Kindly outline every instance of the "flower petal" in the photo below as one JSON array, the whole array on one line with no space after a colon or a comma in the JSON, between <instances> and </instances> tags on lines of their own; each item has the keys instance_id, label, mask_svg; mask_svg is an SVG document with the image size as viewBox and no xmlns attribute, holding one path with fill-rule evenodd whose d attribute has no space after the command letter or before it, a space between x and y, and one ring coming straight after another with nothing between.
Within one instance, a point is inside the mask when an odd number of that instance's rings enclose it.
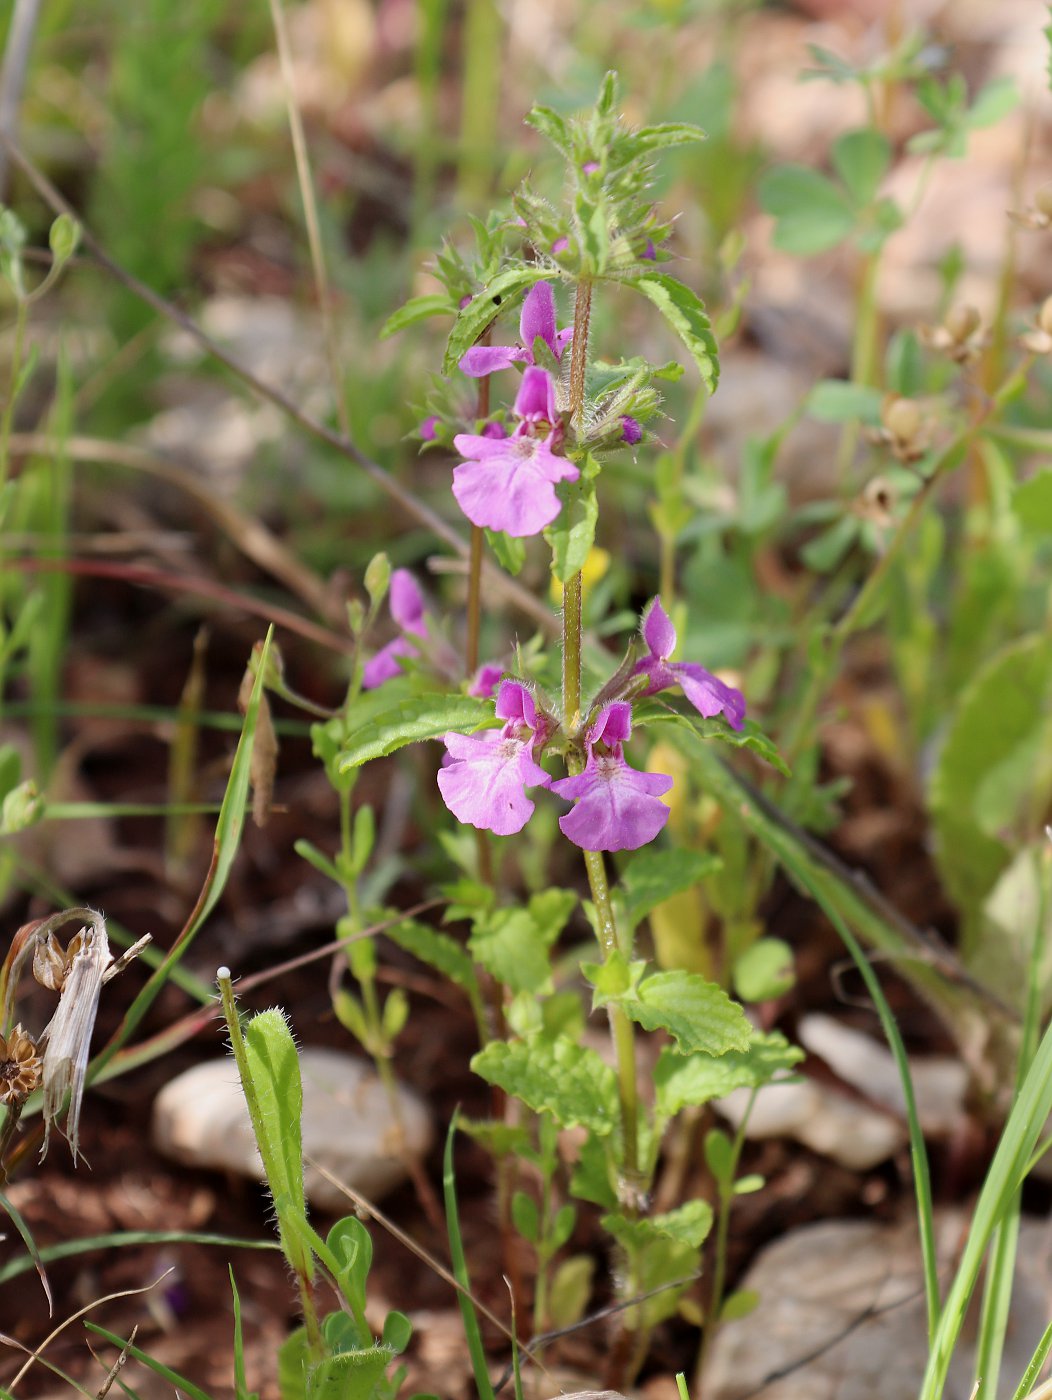
<instances>
[{"instance_id":1,"label":"flower petal","mask_svg":"<svg viewBox=\"0 0 1052 1400\"><path fill-rule=\"evenodd\" d=\"M424 621L425 606L423 596L410 570L400 568L393 571L390 582L389 605L392 617L402 629L421 636L425 634Z\"/></svg>"},{"instance_id":2,"label":"flower petal","mask_svg":"<svg viewBox=\"0 0 1052 1400\"><path fill-rule=\"evenodd\" d=\"M549 423L556 423L558 416L555 395L555 387L551 377L545 369L531 365L525 372L514 405L514 412L519 418L530 421L541 419Z\"/></svg>"},{"instance_id":3,"label":"flower petal","mask_svg":"<svg viewBox=\"0 0 1052 1400\"><path fill-rule=\"evenodd\" d=\"M454 761L438 771L437 780L443 800L449 809L461 822L502 835L510 835L522 830L534 810L534 802L525 796L525 786L549 786L550 778L531 758L528 743L494 734L479 736L446 735L446 746Z\"/></svg>"},{"instance_id":4,"label":"flower petal","mask_svg":"<svg viewBox=\"0 0 1052 1400\"><path fill-rule=\"evenodd\" d=\"M527 358L523 350L519 347L505 346L475 346L466 351L458 363L458 368L469 377L482 377L511 367Z\"/></svg>"},{"instance_id":5,"label":"flower petal","mask_svg":"<svg viewBox=\"0 0 1052 1400\"><path fill-rule=\"evenodd\" d=\"M672 779L665 775L641 773L631 768L619 757L609 755L597 759L591 758L583 774L553 783L552 791L563 797L577 799L574 808L559 820L560 828L568 839L587 851L613 851L638 849L654 839L667 822L670 808L658 798L672 786Z\"/></svg>"},{"instance_id":6,"label":"flower petal","mask_svg":"<svg viewBox=\"0 0 1052 1400\"><path fill-rule=\"evenodd\" d=\"M533 695L529 689L517 680L506 680L501 684L495 707L495 713L498 718L526 725L531 731L535 731L537 727L536 707Z\"/></svg>"},{"instance_id":7,"label":"flower petal","mask_svg":"<svg viewBox=\"0 0 1052 1400\"><path fill-rule=\"evenodd\" d=\"M468 460L479 460L504 456L508 451L506 435L495 436L487 432L481 435L469 434L459 434L454 437L454 447L461 456Z\"/></svg>"},{"instance_id":8,"label":"flower petal","mask_svg":"<svg viewBox=\"0 0 1052 1400\"><path fill-rule=\"evenodd\" d=\"M662 605L659 597L655 597L643 612L641 627L643 638L652 656L665 660L670 657L675 648L677 639L676 631Z\"/></svg>"},{"instance_id":9,"label":"flower petal","mask_svg":"<svg viewBox=\"0 0 1052 1400\"><path fill-rule=\"evenodd\" d=\"M475 673L467 693L471 696L488 699L492 698L505 668L497 663L488 662L482 664Z\"/></svg>"},{"instance_id":10,"label":"flower petal","mask_svg":"<svg viewBox=\"0 0 1052 1400\"><path fill-rule=\"evenodd\" d=\"M524 298L520 318L520 339L532 362L535 339L540 336L554 353L556 328L554 295L551 285L546 282L538 282Z\"/></svg>"},{"instance_id":11,"label":"flower petal","mask_svg":"<svg viewBox=\"0 0 1052 1400\"><path fill-rule=\"evenodd\" d=\"M453 493L465 515L475 525L503 531L515 538L537 535L560 514L562 506L552 484L559 480L576 480L580 474L576 466L551 452L545 442L526 438L514 438L503 444L489 444L500 453L489 453L489 461L470 461L456 468L453 474Z\"/></svg>"},{"instance_id":12,"label":"flower petal","mask_svg":"<svg viewBox=\"0 0 1052 1400\"><path fill-rule=\"evenodd\" d=\"M399 637L389 643L372 657L364 666L362 676L362 689L367 690L373 689L403 673L398 658L417 655L416 648L404 638Z\"/></svg>"},{"instance_id":13,"label":"flower petal","mask_svg":"<svg viewBox=\"0 0 1052 1400\"><path fill-rule=\"evenodd\" d=\"M669 667L687 699L703 717L712 718L722 713L732 728L742 730L746 709L746 702L740 691L726 684L696 663L673 663Z\"/></svg>"},{"instance_id":14,"label":"flower petal","mask_svg":"<svg viewBox=\"0 0 1052 1400\"><path fill-rule=\"evenodd\" d=\"M631 705L623 701L616 701L607 705L602 709L588 732L587 739L588 744L604 743L608 745L615 745L627 741L631 734Z\"/></svg>"}]
</instances>

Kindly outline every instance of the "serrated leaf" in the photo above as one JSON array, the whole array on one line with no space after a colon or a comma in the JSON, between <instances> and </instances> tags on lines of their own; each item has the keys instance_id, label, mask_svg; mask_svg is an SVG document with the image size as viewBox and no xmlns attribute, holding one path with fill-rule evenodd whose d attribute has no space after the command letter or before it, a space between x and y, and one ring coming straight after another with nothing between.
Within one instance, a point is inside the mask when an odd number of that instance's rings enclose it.
<instances>
[{"instance_id":1,"label":"serrated leaf","mask_svg":"<svg viewBox=\"0 0 1052 1400\"><path fill-rule=\"evenodd\" d=\"M669 898L696 885L720 868L722 862L714 853L692 851L681 848L665 849L648 848L633 857L622 872L620 886L628 921L633 928L655 908Z\"/></svg>"},{"instance_id":2,"label":"serrated leaf","mask_svg":"<svg viewBox=\"0 0 1052 1400\"><path fill-rule=\"evenodd\" d=\"M469 946L474 959L498 981L514 993L525 992L539 994L552 990L549 954L549 941L545 939L528 909L499 909L482 923L470 937Z\"/></svg>"},{"instance_id":3,"label":"serrated leaf","mask_svg":"<svg viewBox=\"0 0 1052 1400\"><path fill-rule=\"evenodd\" d=\"M448 339L443 364L443 374L451 375L462 357L486 328L516 296L520 292L538 282L552 278L551 270L534 266L515 266L500 273L487 284L458 315Z\"/></svg>"},{"instance_id":4,"label":"serrated leaf","mask_svg":"<svg viewBox=\"0 0 1052 1400\"><path fill-rule=\"evenodd\" d=\"M852 199L860 206L868 205L873 199L890 163L891 149L888 139L881 133L870 127L843 134L834 144L832 151L832 163Z\"/></svg>"},{"instance_id":5,"label":"serrated leaf","mask_svg":"<svg viewBox=\"0 0 1052 1400\"><path fill-rule=\"evenodd\" d=\"M598 519L598 504L594 480L585 480L583 476L578 482L558 483L557 493L564 502L563 507L555 522L544 530L544 536L552 551L552 573L561 583L565 583L583 569L593 545Z\"/></svg>"},{"instance_id":6,"label":"serrated leaf","mask_svg":"<svg viewBox=\"0 0 1052 1400\"><path fill-rule=\"evenodd\" d=\"M845 239L855 226L856 212L846 193L821 173L801 165L789 164L770 170L759 180L757 191L762 208L776 219L773 241L776 247L788 252L812 254L830 249Z\"/></svg>"},{"instance_id":7,"label":"serrated leaf","mask_svg":"<svg viewBox=\"0 0 1052 1400\"><path fill-rule=\"evenodd\" d=\"M648 1030L663 1029L672 1036L683 1053L700 1051L719 1056L734 1050L746 1050L749 1044L750 1027L740 1006L733 1002L719 986L694 973L679 971L655 972L639 983L636 994L616 998L617 1003L631 1018Z\"/></svg>"},{"instance_id":8,"label":"serrated leaf","mask_svg":"<svg viewBox=\"0 0 1052 1400\"><path fill-rule=\"evenodd\" d=\"M473 963L465 949L451 937L416 921L408 920L385 930L385 935L402 948L421 961L434 968L458 986L471 991L477 986Z\"/></svg>"},{"instance_id":9,"label":"serrated leaf","mask_svg":"<svg viewBox=\"0 0 1052 1400\"><path fill-rule=\"evenodd\" d=\"M525 122L536 130L568 157L572 154L572 143L568 124L564 118L552 108L542 105L536 105L526 114Z\"/></svg>"},{"instance_id":10,"label":"serrated leaf","mask_svg":"<svg viewBox=\"0 0 1052 1400\"><path fill-rule=\"evenodd\" d=\"M702 1244L712 1228L713 1212L709 1202L694 1198L671 1212L631 1220L614 1212L602 1218L601 1223L618 1241L627 1247L637 1249L659 1239L667 1239L696 1249Z\"/></svg>"},{"instance_id":11,"label":"serrated leaf","mask_svg":"<svg viewBox=\"0 0 1052 1400\"><path fill-rule=\"evenodd\" d=\"M676 278L664 273L648 272L641 276L631 279L630 284L650 300L658 309L689 351L708 390L714 392L718 383L719 373L718 347L709 318L699 297Z\"/></svg>"},{"instance_id":12,"label":"serrated leaf","mask_svg":"<svg viewBox=\"0 0 1052 1400\"><path fill-rule=\"evenodd\" d=\"M598 1137L610 1135L619 1119L615 1072L595 1052L561 1036L554 1040L493 1042L472 1058L471 1069L486 1081L497 1085L536 1112L549 1112L561 1127L585 1127Z\"/></svg>"},{"instance_id":13,"label":"serrated leaf","mask_svg":"<svg viewBox=\"0 0 1052 1400\"><path fill-rule=\"evenodd\" d=\"M930 781L929 802L934 826L936 859L946 887L970 919L974 918L1034 820L1034 814L1045 809L1052 783L1052 651L1044 635L1017 640L992 657L959 696Z\"/></svg>"},{"instance_id":14,"label":"serrated leaf","mask_svg":"<svg viewBox=\"0 0 1052 1400\"><path fill-rule=\"evenodd\" d=\"M687 1105L700 1105L724 1096L737 1088L758 1088L792 1068L804 1058L804 1052L789 1043L779 1031L765 1034L754 1030L745 1051L732 1050L718 1057L702 1054L683 1056L667 1046L660 1054L654 1074L657 1112L664 1117L672 1120Z\"/></svg>"},{"instance_id":15,"label":"serrated leaf","mask_svg":"<svg viewBox=\"0 0 1052 1400\"><path fill-rule=\"evenodd\" d=\"M469 735L497 724L490 705L474 697L439 693L414 696L385 702L382 691L376 691L380 703L370 705L370 718L355 724L358 713L366 707L361 701L351 710L338 762L339 771L345 773L379 757L388 755L411 743L440 738L451 731ZM374 696L366 696L364 702L372 702Z\"/></svg>"},{"instance_id":16,"label":"serrated leaf","mask_svg":"<svg viewBox=\"0 0 1052 1400\"><path fill-rule=\"evenodd\" d=\"M688 714L675 709L665 702L641 701L633 707L633 723L636 728L668 723L673 733L688 733L696 739L715 740L741 748L748 748L785 776L790 776L791 771L772 741L753 721L746 719L741 730L734 730L721 718L705 718L692 711Z\"/></svg>"}]
</instances>

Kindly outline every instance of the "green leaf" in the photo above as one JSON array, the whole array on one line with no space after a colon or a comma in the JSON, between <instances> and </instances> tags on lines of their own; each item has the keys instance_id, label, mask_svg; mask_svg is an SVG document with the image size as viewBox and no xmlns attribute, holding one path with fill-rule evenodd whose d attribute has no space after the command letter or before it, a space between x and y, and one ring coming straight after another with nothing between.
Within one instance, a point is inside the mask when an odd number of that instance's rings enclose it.
<instances>
[{"instance_id":1,"label":"green leaf","mask_svg":"<svg viewBox=\"0 0 1052 1400\"><path fill-rule=\"evenodd\" d=\"M72 256L76 249L80 236L80 226L70 215L62 213L53 222L49 231L49 245L56 264L61 267Z\"/></svg>"},{"instance_id":2,"label":"green leaf","mask_svg":"<svg viewBox=\"0 0 1052 1400\"><path fill-rule=\"evenodd\" d=\"M668 724L673 732L686 731L696 738L719 741L740 748L748 748L785 776L790 776L790 770L773 743L753 721L746 719L741 730L734 730L723 718L706 719L692 710L689 714L675 709L665 701L640 701L634 706L633 727L642 727L658 724Z\"/></svg>"},{"instance_id":3,"label":"green leaf","mask_svg":"<svg viewBox=\"0 0 1052 1400\"><path fill-rule=\"evenodd\" d=\"M569 158L572 154L572 140L568 124L564 118L552 108L542 105L536 105L525 115L525 122L536 130L548 140L563 154Z\"/></svg>"},{"instance_id":4,"label":"green leaf","mask_svg":"<svg viewBox=\"0 0 1052 1400\"><path fill-rule=\"evenodd\" d=\"M537 1204L533 1198L521 1190L514 1193L511 1204L512 1221L519 1234L530 1243L536 1243L539 1237L539 1213Z\"/></svg>"},{"instance_id":5,"label":"green leaf","mask_svg":"<svg viewBox=\"0 0 1052 1400\"><path fill-rule=\"evenodd\" d=\"M673 1036L682 1052L702 1051L719 1056L733 1050L747 1050L750 1038L750 1027L740 1006L733 1002L719 986L694 973L678 971L655 972L639 983L636 996L616 997L617 1002L631 1018L648 1030L663 1029Z\"/></svg>"},{"instance_id":6,"label":"green leaf","mask_svg":"<svg viewBox=\"0 0 1052 1400\"><path fill-rule=\"evenodd\" d=\"M698 884L719 869L722 863L714 853L692 851L681 848L661 849L650 847L634 856L621 874L620 885L628 923L633 929L659 905L669 898Z\"/></svg>"},{"instance_id":7,"label":"green leaf","mask_svg":"<svg viewBox=\"0 0 1052 1400\"><path fill-rule=\"evenodd\" d=\"M307 1392L307 1374L311 1361L311 1346L304 1327L300 1327L291 1333L278 1349L278 1385L282 1400L305 1400Z\"/></svg>"},{"instance_id":8,"label":"green leaf","mask_svg":"<svg viewBox=\"0 0 1052 1400\"><path fill-rule=\"evenodd\" d=\"M868 128L843 134L834 144L832 151L832 163L849 194L858 206L865 206L872 201L887 171L891 156L890 143L881 132Z\"/></svg>"},{"instance_id":9,"label":"green leaf","mask_svg":"<svg viewBox=\"0 0 1052 1400\"><path fill-rule=\"evenodd\" d=\"M720 1309L719 1320L722 1323L740 1319L749 1316L755 1309L759 1302L760 1296L755 1290L739 1289L727 1295Z\"/></svg>"},{"instance_id":10,"label":"green leaf","mask_svg":"<svg viewBox=\"0 0 1052 1400\"><path fill-rule=\"evenodd\" d=\"M754 1030L748 1046L744 1051L732 1050L718 1057L707 1054L680 1055L669 1046L662 1050L654 1074L656 1108L660 1116L671 1120L687 1105L701 1105L727 1094L738 1088L758 1088L792 1068L804 1058L804 1052L789 1043L779 1031L765 1034Z\"/></svg>"},{"instance_id":11,"label":"green leaf","mask_svg":"<svg viewBox=\"0 0 1052 1400\"><path fill-rule=\"evenodd\" d=\"M383 1346L374 1346L367 1349L341 1353L325 1359L307 1372L306 1400L372 1400L376 1388L393 1356L391 1349Z\"/></svg>"},{"instance_id":12,"label":"green leaf","mask_svg":"<svg viewBox=\"0 0 1052 1400\"><path fill-rule=\"evenodd\" d=\"M469 946L475 960L498 981L514 993L525 992L540 994L551 990L549 946L528 909L500 909L487 918L470 937Z\"/></svg>"},{"instance_id":13,"label":"green leaf","mask_svg":"<svg viewBox=\"0 0 1052 1400\"><path fill-rule=\"evenodd\" d=\"M407 920L385 930L385 936L423 962L434 968L455 984L471 992L476 990L476 976L471 958L460 944L449 936L413 920Z\"/></svg>"},{"instance_id":14,"label":"green leaf","mask_svg":"<svg viewBox=\"0 0 1052 1400\"><path fill-rule=\"evenodd\" d=\"M1013 78L1006 76L993 80L984 86L977 95L966 117L967 126L971 129L984 128L995 124L1014 109L1020 103L1020 94Z\"/></svg>"},{"instance_id":15,"label":"green leaf","mask_svg":"<svg viewBox=\"0 0 1052 1400\"><path fill-rule=\"evenodd\" d=\"M581 479L575 482L560 482L555 489L563 505L561 511L555 522L544 530L544 536L553 553L552 573L563 585L584 567L594 542L598 516L598 504L594 480L587 479L583 470Z\"/></svg>"},{"instance_id":16,"label":"green leaf","mask_svg":"<svg viewBox=\"0 0 1052 1400\"><path fill-rule=\"evenodd\" d=\"M552 1278L549 1295L548 1308L552 1326L558 1328L572 1327L583 1316L591 1294L596 1262L588 1255L576 1255L564 1261L557 1267Z\"/></svg>"},{"instance_id":17,"label":"green leaf","mask_svg":"<svg viewBox=\"0 0 1052 1400\"><path fill-rule=\"evenodd\" d=\"M718 1128L714 1128L707 1133L704 1140L704 1151L705 1159L710 1171L723 1192L730 1183L734 1168L734 1151L732 1141L726 1132Z\"/></svg>"},{"instance_id":18,"label":"green leaf","mask_svg":"<svg viewBox=\"0 0 1052 1400\"><path fill-rule=\"evenodd\" d=\"M812 417L824 423L838 423L858 421L870 426L879 425L883 396L881 391L873 387L844 380L824 380L818 382L807 396L806 411Z\"/></svg>"},{"instance_id":19,"label":"green leaf","mask_svg":"<svg viewBox=\"0 0 1052 1400\"><path fill-rule=\"evenodd\" d=\"M397 1310L392 1310L387 1315L384 1322L382 1337L382 1344L395 1354L400 1355L407 1349L412 1337L413 1325L410 1319L403 1313Z\"/></svg>"},{"instance_id":20,"label":"green leaf","mask_svg":"<svg viewBox=\"0 0 1052 1400\"><path fill-rule=\"evenodd\" d=\"M789 945L782 940L774 938L761 938L737 959L733 967L732 982L737 995L743 1002L756 1002L770 1000L783 995L793 987L795 980L793 952Z\"/></svg>"},{"instance_id":21,"label":"green leaf","mask_svg":"<svg viewBox=\"0 0 1052 1400\"><path fill-rule=\"evenodd\" d=\"M561 1127L583 1126L599 1137L610 1135L619 1120L618 1100L615 1073L594 1051L564 1037L551 1040L492 1042L472 1058L471 1069L486 1081L497 1085L536 1112L548 1112Z\"/></svg>"},{"instance_id":22,"label":"green leaf","mask_svg":"<svg viewBox=\"0 0 1052 1400\"><path fill-rule=\"evenodd\" d=\"M1012 509L1023 528L1042 534L1052 535L1052 469L1039 469L1033 476L1016 487L1012 497Z\"/></svg>"},{"instance_id":23,"label":"green leaf","mask_svg":"<svg viewBox=\"0 0 1052 1400\"><path fill-rule=\"evenodd\" d=\"M713 1212L709 1202L694 1198L671 1212L631 1220L617 1213L611 1213L601 1219L601 1223L619 1242L631 1249L638 1250L656 1239L666 1239L695 1248L701 1245L711 1230L713 1222Z\"/></svg>"},{"instance_id":24,"label":"green leaf","mask_svg":"<svg viewBox=\"0 0 1052 1400\"><path fill-rule=\"evenodd\" d=\"M379 339L384 340L404 329L425 319L440 315L454 315L456 310L447 293L434 293L417 296L411 299L393 313L384 324L379 333Z\"/></svg>"},{"instance_id":25,"label":"green leaf","mask_svg":"<svg viewBox=\"0 0 1052 1400\"><path fill-rule=\"evenodd\" d=\"M526 548L524 539L510 536L503 532L486 529L485 536L503 570L516 577L523 567L526 556Z\"/></svg>"},{"instance_id":26,"label":"green leaf","mask_svg":"<svg viewBox=\"0 0 1052 1400\"><path fill-rule=\"evenodd\" d=\"M505 270L492 279L458 314L447 343L442 370L444 374L451 375L466 352L506 306L514 301L516 294L538 282L552 277L551 268L519 265Z\"/></svg>"},{"instance_id":27,"label":"green leaf","mask_svg":"<svg viewBox=\"0 0 1052 1400\"><path fill-rule=\"evenodd\" d=\"M627 138L627 144L632 151L637 154L653 150L664 149L697 143L706 140L706 133L698 126L691 123L679 122L669 122L642 127L632 132Z\"/></svg>"},{"instance_id":28,"label":"green leaf","mask_svg":"<svg viewBox=\"0 0 1052 1400\"><path fill-rule=\"evenodd\" d=\"M681 282L666 273L648 272L630 280L629 284L649 299L658 309L689 351L697 366L703 382L710 392L714 392L718 382L719 372L718 348L709 318L699 297Z\"/></svg>"},{"instance_id":29,"label":"green leaf","mask_svg":"<svg viewBox=\"0 0 1052 1400\"><path fill-rule=\"evenodd\" d=\"M290 1241L286 1215L306 1216L306 1205L304 1191L301 1126L302 1108L302 1087L298 1054L285 1014L275 1007L255 1015L246 1026L244 1040L251 1085L245 1086L255 1136L278 1218L279 1229L287 1256Z\"/></svg>"},{"instance_id":30,"label":"green leaf","mask_svg":"<svg viewBox=\"0 0 1052 1400\"><path fill-rule=\"evenodd\" d=\"M935 856L947 889L971 920L978 916L980 906L1010 862L1015 849L1034 827L1052 792L1052 651L1044 634L1016 640L988 661L960 695L929 783L929 799L935 835Z\"/></svg>"},{"instance_id":31,"label":"green leaf","mask_svg":"<svg viewBox=\"0 0 1052 1400\"><path fill-rule=\"evenodd\" d=\"M801 558L808 568L818 573L830 573L841 563L860 535L862 523L858 516L847 514L837 520L806 543L800 550Z\"/></svg>"},{"instance_id":32,"label":"green leaf","mask_svg":"<svg viewBox=\"0 0 1052 1400\"><path fill-rule=\"evenodd\" d=\"M449 731L470 734L497 724L491 708L478 698L454 694L436 693L384 700L382 688L357 702L349 714L344 744L338 760L339 770L344 773L376 758L390 754L411 743L441 738Z\"/></svg>"},{"instance_id":33,"label":"green leaf","mask_svg":"<svg viewBox=\"0 0 1052 1400\"><path fill-rule=\"evenodd\" d=\"M843 241L854 228L856 217L855 207L845 193L826 177L808 167L789 163L769 171L758 182L758 197L764 210L775 217L774 245L784 251L808 255L826 251Z\"/></svg>"}]
</instances>

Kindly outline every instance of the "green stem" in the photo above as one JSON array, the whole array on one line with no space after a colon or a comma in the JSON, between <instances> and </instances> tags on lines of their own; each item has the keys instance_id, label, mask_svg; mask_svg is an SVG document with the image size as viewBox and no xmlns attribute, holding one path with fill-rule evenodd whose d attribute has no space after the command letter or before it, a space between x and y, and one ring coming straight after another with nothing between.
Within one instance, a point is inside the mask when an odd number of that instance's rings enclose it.
<instances>
[{"instance_id":1,"label":"green stem","mask_svg":"<svg viewBox=\"0 0 1052 1400\"><path fill-rule=\"evenodd\" d=\"M28 303L20 297L17 303L15 334L11 360L8 390L0 420L0 495L6 485L10 469L10 441L17 395L17 387L21 371L28 318Z\"/></svg>"},{"instance_id":2,"label":"green stem","mask_svg":"<svg viewBox=\"0 0 1052 1400\"><path fill-rule=\"evenodd\" d=\"M879 347L879 324L877 294L877 284L880 267L880 253L875 251L867 257L864 264L855 313L855 331L852 350L851 379L855 384L870 385L876 382ZM857 420L850 420L844 424L840 437L837 454L837 479L843 483L853 459L859 438L859 424Z\"/></svg>"}]
</instances>

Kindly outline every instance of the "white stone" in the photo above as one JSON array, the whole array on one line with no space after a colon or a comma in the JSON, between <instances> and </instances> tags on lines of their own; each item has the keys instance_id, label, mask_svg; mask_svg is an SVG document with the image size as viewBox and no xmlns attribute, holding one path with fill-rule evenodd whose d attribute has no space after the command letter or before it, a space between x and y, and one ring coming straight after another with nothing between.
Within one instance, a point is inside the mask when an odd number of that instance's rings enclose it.
<instances>
[{"instance_id":1,"label":"white stone","mask_svg":"<svg viewBox=\"0 0 1052 1400\"><path fill-rule=\"evenodd\" d=\"M915 1217L894 1228L861 1221L832 1221L801 1227L764 1249L737 1286L758 1292L759 1304L746 1318L724 1324L717 1332L703 1384L706 1400L739 1400L762 1393L763 1400L916 1400L928 1355L925 1302ZM1023 1220L1012 1314L1002 1367L1002 1380L1010 1394L1045 1326L1048 1305L1047 1228L1043 1222ZM944 1400L967 1400L971 1390L975 1330L970 1318L952 1367ZM936 1251L947 1278L958 1255L966 1222L956 1214L936 1221Z\"/></svg>"},{"instance_id":2,"label":"white stone","mask_svg":"<svg viewBox=\"0 0 1052 1400\"><path fill-rule=\"evenodd\" d=\"M747 1139L754 1140L777 1137L788 1137L851 1170L866 1171L893 1156L908 1140L905 1124L869 1105L858 1102L813 1081L803 1081L765 1086L758 1092L746 1129ZM737 1128L749 1104L751 1091L743 1088L717 1101L714 1107Z\"/></svg>"},{"instance_id":3,"label":"white stone","mask_svg":"<svg viewBox=\"0 0 1052 1400\"><path fill-rule=\"evenodd\" d=\"M906 1108L900 1075L891 1052L884 1043L844 1025L832 1017L815 1013L801 1018L797 1033L799 1041L808 1051L824 1060L839 1077L875 1103L905 1119ZM964 1102L968 1086L968 1070L961 1060L943 1056L910 1059L910 1072L921 1125L926 1137L945 1138L960 1126L965 1115Z\"/></svg>"},{"instance_id":4,"label":"white stone","mask_svg":"<svg viewBox=\"0 0 1052 1400\"><path fill-rule=\"evenodd\" d=\"M398 1144L399 1135L386 1091L373 1070L364 1061L339 1051L309 1047L300 1050L303 1097L302 1131L304 1154L371 1201L380 1198L403 1180L408 1172ZM262 1180L263 1172L237 1070L232 1058L225 1058L196 1065L167 1084L154 1101L153 1140L159 1151L188 1165L228 1171ZM416 1157L426 1152L433 1134L428 1110L416 1095L399 1085L397 1099L408 1152ZM345 1212L351 1208L350 1199L309 1165L305 1170L306 1193L312 1204L327 1210Z\"/></svg>"}]
</instances>

